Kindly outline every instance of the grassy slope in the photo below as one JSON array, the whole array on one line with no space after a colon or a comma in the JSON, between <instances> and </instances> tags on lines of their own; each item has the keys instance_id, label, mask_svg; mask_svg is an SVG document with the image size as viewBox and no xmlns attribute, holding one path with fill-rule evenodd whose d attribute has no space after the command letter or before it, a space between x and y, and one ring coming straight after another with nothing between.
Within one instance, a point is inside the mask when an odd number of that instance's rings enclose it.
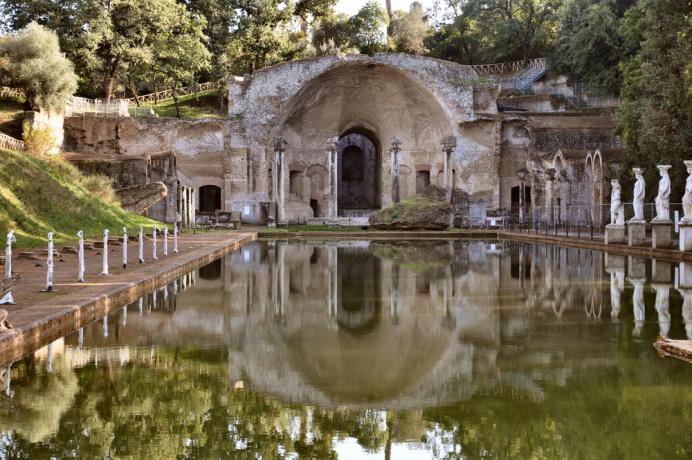
<instances>
[{"instance_id":1,"label":"grassy slope","mask_svg":"<svg viewBox=\"0 0 692 460\"><path fill-rule=\"evenodd\" d=\"M5 234L10 230L15 230L19 247L42 246L45 242L49 231L54 231L56 243L60 243L76 239L76 231L83 230L87 238L95 238L101 236L105 228L110 229L113 236L120 235L123 226L127 226L130 234L135 234L140 224L148 228L153 227L154 221L125 211L116 204L109 203L95 196L84 187L85 179L76 168L60 158L41 158L21 153L0 150L0 247L5 248Z\"/></svg>"},{"instance_id":2,"label":"grassy slope","mask_svg":"<svg viewBox=\"0 0 692 460\"><path fill-rule=\"evenodd\" d=\"M210 118L226 118L227 114L219 108L218 91L210 91L189 96L183 96L178 98L181 115L181 118L195 119ZM151 106L159 117L176 117L176 112L173 100L169 100L155 105L136 108L140 112ZM133 106L129 111L134 114L135 109Z\"/></svg>"}]
</instances>

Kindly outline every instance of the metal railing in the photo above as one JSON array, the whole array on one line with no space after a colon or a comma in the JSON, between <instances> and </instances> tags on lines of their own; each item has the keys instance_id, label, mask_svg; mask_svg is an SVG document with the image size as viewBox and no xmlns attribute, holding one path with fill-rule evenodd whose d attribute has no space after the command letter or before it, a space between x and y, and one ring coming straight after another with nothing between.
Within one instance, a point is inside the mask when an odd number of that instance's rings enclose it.
<instances>
[{"instance_id":1,"label":"metal railing","mask_svg":"<svg viewBox=\"0 0 692 460\"><path fill-rule=\"evenodd\" d=\"M521 72L527 69L541 68L543 69L547 68L547 59L543 58L538 58L536 59L524 60L505 63L495 63L479 65L470 65L479 75L495 75Z\"/></svg>"},{"instance_id":2,"label":"metal railing","mask_svg":"<svg viewBox=\"0 0 692 460\"><path fill-rule=\"evenodd\" d=\"M8 150L19 151L25 151L25 145L23 141L14 138L3 133L0 133L0 148Z\"/></svg>"},{"instance_id":3,"label":"metal railing","mask_svg":"<svg viewBox=\"0 0 692 460\"><path fill-rule=\"evenodd\" d=\"M511 230L531 232L557 236L596 239L602 239L605 233L605 228L611 221L610 204L598 205L555 205L551 207L537 206L525 208L522 219L518 206L514 207L510 213L509 223L507 227ZM645 203L644 208L644 218L647 222L646 231L650 235L652 221L656 216L655 203ZM677 218L683 218L682 203L670 203L670 217L674 224ZM625 223L635 215L632 203L625 203ZM677 234L677 225L675 230Z\"/></svg>"},{"instance_id":4,"label":"metal railing","mask_svg":"<svg viewBox=\"0 0 692 460\"><path fill-rule=\"evenodd\" d=\"M19 98L25 96L25 91L20 88L4 87L0 87L0 98Z\"/></svg>"},{"instance_id":5,"label":"metal railing","mask_svg":"<svg viewBox=\"0 0 692 460\"><path fill-rule=\"evenodd\" d=\"M68 117L75 116L88 116L86 115L107 117L112 116L117 117L122 116L129 117L129 101L126 99L114 99L110 100L104 99L90 99L72 96L68 98L65 115Z\"/></svg>"},{"instance_id":6,"label":"metal railing","mask_svg":"<svg viewBox=\"0 0 692 460\"><path fill-rule=\"evenodd\" d=\"M169 89L140 96L127 99L130 103L138 105L145 104L155 104L167 100L173 99L173 94L177 97L182 96L193 95L199 93L215 90L223 87L223 83L217 82L209 82L205 83L197 84L188 87L176 88L174 93L173 89Z\"/></svg>"}]
</instances>

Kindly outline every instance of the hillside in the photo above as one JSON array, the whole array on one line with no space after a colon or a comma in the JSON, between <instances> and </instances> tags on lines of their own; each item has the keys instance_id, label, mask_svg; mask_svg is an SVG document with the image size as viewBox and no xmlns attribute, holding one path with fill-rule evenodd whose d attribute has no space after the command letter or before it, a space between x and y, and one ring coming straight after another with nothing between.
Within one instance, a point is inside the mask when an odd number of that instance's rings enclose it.
<instances>
[{"instance_id":1,"label":"hillside","mask_svg":"<svg viewBox=\"0 0 692 460\"><path fill-rule=\"evenodd\" d=\"M54 231L56 243L77 239L75 233L81 229L89 239L102 236L103 229L109 228L114 236L119 235L123 226L127 226L131 234L135 234L140 224L151 229L155 221L126 212L114 200L109 198L110 186L106 178L83 176L74 166L59 158L36 157L23 153L0 150L0 249L5 247L5 235L10 230L15 230L18 247L42 246L46 241L48 231Z\"/></svg>"}]
</instances>

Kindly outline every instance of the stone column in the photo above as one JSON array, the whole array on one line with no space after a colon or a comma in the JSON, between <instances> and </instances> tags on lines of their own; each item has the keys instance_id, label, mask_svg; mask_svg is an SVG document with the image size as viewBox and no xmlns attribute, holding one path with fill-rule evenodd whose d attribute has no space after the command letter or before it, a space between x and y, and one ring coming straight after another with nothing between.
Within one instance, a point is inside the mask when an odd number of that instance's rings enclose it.
<instances>
[{"instance_id":1,"label":"stone column","mask_svg":"<svg viewBox=\"0 0 692 460\"><path fill-rule=\"evenodd\" d=\"M547 212L546 219L547 224L551 225L555 222L554 210L555 176L556 170L552 168L546 169L546 191L545 196L546 204L545 202Z\"/></svg>"},{"instance_id":2,"label":"stone column","mask_svg":"<svg viewBox=\"0 0 692 460\"><path fill-rule=\"evenodd\" d=\"M617 320L621 306L621 295L624 289L625 269L625 257L623 256L611 254L605 254L605 267L606 271L610 276L611 318Z\"/></svg>"},{"instance_id":3,"label":"stone column","mask_svg":"<svg viewBox=\"0 0 692 460\"><path fill-rule=\"evenodd\" d=\"M392 160L391 166L392 186L392 202L397 204L400 200L399 170L399 160L398 156L401 149L401 143L399 139L395 136L394 136L391 143L390 152Z\"/></svg>"},{"instance_id":4,"label":"stone column","mask_svg":"<svg viewBox=\"0 0 692 460\"><path fill-rule=\"evenodd\" d=\"M446 190L446 198L447 202L451 203L453 194L454 185L452 182L452 170L451 165L452 153L456 148L456 138L453 136L449 136L443 141L444 163L444 186Z\"/></svg>"},{"instance_id":5,"label":"stone column","mask_svg":"<svg viewBox=\"0 0 692 460\"><path fill-rule=\"evenodd\" d=\"M338 137L333 137L328 140L328 153L329 175L329 191L330 195L329 202L329 210L328 217L334 220L338 218L338 173L337 169L338 161L339 140Z\"/></svg>"},{"instance_id":6,"label":"stone column","mask_svg":"<svg viewBox=\"0 0 692 460\"><path fill-rule=\"evenodd\" d=\"M273 181L275 182L274 199L277 203L276 218L276 224L285 224L285 156L286 147L287 143L285 139L281 137L276 137L273 142L275 156L274 169L273 167L274 176Z\"/></svg>"},{"instance_id":7,"label":"stone column","mask_svg":"<svg viewBox=\"0 0 692 460\"><path fill-rule=\"evenodd\" d=\"M232 173L229 169L224 172L224 198L222 211L227 212L231 212L232 192Z\"/></svg>"}]
</instances>

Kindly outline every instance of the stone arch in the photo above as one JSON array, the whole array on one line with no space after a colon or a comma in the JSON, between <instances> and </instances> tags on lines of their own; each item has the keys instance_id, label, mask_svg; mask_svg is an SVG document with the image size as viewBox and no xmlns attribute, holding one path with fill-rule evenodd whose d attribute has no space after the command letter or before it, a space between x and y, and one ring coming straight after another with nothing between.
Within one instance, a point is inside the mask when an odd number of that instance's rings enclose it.
<instances>
[{"instance_id":1,"label":"stone arch","mask_svg":"<svg viewBox=\"0 0 692 460\"><path fill-rule=\"evenodd\" d=\"M603 173L602 156L600 150L596 150L593 155L592 160L593 173L592 178L593 182L592 187L592 218L595 226L600 227L603 221L603 207L602 207L604 195L604 180Z\"/></svg>"},{"instance_id":2,"label":"stone arch","mask_svg":"<svg viewBox=\"0 0 692 460\"><path fill-rule=\"evenodd\" d=\"M584 210L580 210L578 221L584 223L584 214L587 213L589 218L593 219L594 195L593 157L591 152L588 153L585 159L585 164L584 175L582 183L583 195Z\"/></svg>"},{"instance_id":3,"label":"stone arch","mask_svg":"<svg viewBox=\"0 0 692 460\"><path fill-rule=\"evenodd\" d=\"M553 159L552 167L556 172L556 196L557 204L559 204L557 217L559 222L564 222L568 220L569 208L571 201L571 183L566 168L564 156L561 150L558 150Z\"/></svg>"},{"instance_id":4,"label":"stone arch","mask_svg":"<svg viewBox=\"0 0 692 460\"><path fill-rule=\"evenodd\" d=\"M342 62L326 69L304 84L284 105L270 132L270 138L281 136L288 141L286 153L288 162L303 161L309 164L317 163L328 167L327 140L338 134L342 139L346 134L356 133L364 135L372 141L377 151L377 194L373 207L377 208L391 203L391 160L389 150L385 144L395 135L401 140L400 163L431 163L439 160L441 143L445 137L456 133L459 124L450 120L448 111L434 94L412 75L392 65L359 61Z\"/></svg>"},{"instance_id":5,"label":"stone arch","mask_svg":"<svg viewBox=\"0 0 692 460\"><path fill-rule=\"evenodd\" d=\"M206 213L213 213L217 210L222 209L222 191L221 187L214 185L204 185L199 188L199 195L198 206L199 212Z\"/></svg>"}]
</instances>

